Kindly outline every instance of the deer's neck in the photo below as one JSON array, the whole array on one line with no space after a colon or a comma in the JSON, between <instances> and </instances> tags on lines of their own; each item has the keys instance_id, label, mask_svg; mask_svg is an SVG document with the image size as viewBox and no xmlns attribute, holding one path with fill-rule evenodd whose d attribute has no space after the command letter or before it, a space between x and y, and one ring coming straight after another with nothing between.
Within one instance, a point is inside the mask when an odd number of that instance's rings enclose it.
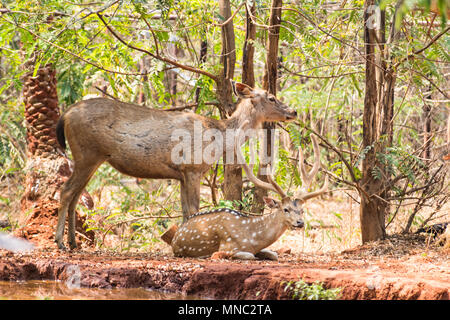
<instances>
[{"instance_id":1,"label":"deer's neck","mask_svg":"<svg viewBox=\"0 0 450 320\"><path fill-rule=\"evenodd\" d=\"M284 214L280 209L274 212L263 216L258 218L253 218L253 224L249 231L253 238L256 243L257 243L263 248L267 247L273 243L284 233L287 228L287 226L284 220Z\"/></svg>"},{"instance_id":2,"label":"deer's neck","mask_svg":"<svg viewBox=\"0 0 450 320\"><path fill-rule=\"evenodd\" d=\"M236 110L229 119L225 120L225 125L226 129L232 129L236 130L247 120L249 121L247 125L243 127L243 130L250 129L250 128L255 129L260 128L263 120L258 118L256 111L252 103L251 99L244 99L237 105Z\"/></svg>"}]
</instances>

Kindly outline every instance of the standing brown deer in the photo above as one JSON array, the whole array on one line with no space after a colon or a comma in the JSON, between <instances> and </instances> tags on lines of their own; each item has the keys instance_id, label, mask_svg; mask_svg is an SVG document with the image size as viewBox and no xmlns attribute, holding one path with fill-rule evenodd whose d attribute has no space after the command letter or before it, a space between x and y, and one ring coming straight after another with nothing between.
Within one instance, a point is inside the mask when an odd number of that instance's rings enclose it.
<instances>
[{"instance_id":1,"label":"standing brown deer","mask_svg":"<svg viewBox=\"0 0 450 320\"><path fill-rule=\"evenodd\" d=\"M299 146L299 167L303 185L301 190L292 198L287 196L281 188L269 174L268 177L269 183L259 180L253 173L252 167L243 162L243 166L247 176L255 185L277 193L281 196L281 202L268 197L264 198L266 205L271 209L271 213L262 216L254 215L246 215L232 209L217 209L210 211L200 212L192 216L178 228L176 226L171 228L161 238L171 245L175 256L192 257L207 257L218 251L223 252L235 259L244 259L248 260L257 258L277 260L277 253L264 249L273 243L290 227L303 227L304 223L302 217L303 213L302 204L307 200L327 192L328 188L328 175L325 179L323 187L313 192L307 192L320 167L319 148L315 137L311 135L315 157L315 161L310 173L305 169L303 161L303 153ZM235 144L238 153L238 157L242 157L239 144Z\"/></svg>"},{"instance_id":2,"label":"standing brown deer","mask_svg":"<svg viewBox=\"0 0 450 320\"><path fill-rule=\"evenodd\" d=\"M80 194L98 167L105 161L122 173L139 178L174 179L181 181L181 201L184 220L199 210L200 180L212 165L197 157L194 148L206 144L201 137L197 140L195 130L199 123L204 130L211 129L223 134L237 129L245 122L245 129L261 127L262 123L268 121L285 121L294 120L297 115L296 111L284 104L266 91L252 88L240 83L234 83L234 91L240 99L235 111L229 119L223 120L212 119L192 113L182 112L169 112L103 98L92 99L79 102L70 107L62 116L57 125L57 139L64 149L66 138L72 152L74 167L72 175L62 188L55 239L59 248L64 250L63 237L65 221L68 213L68 241L71 249L76 248L75 235L75 210ZM174 151L179 145L179 141L174 141L173 134L177 129L187 133L186 142L193 147L195 162L173 162ZM226 144L220 138L215 143Z\"/></svg>"}]
</instances>

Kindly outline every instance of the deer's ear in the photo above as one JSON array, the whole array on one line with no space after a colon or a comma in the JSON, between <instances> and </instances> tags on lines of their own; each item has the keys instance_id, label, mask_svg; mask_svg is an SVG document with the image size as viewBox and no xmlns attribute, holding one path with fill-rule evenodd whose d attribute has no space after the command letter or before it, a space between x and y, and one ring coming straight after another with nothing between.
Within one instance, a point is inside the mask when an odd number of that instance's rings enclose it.
<instances>
[{"instance_id":1,"label":"deer's ear","mask_svg":"<svg viewBox=\"0 0 450 320\"><path fill-rule=\"evenodd\" d=\"M263 199L266 205L270 208L275 208L279 207L279 202L273 199L274 198L267 197L263 197Z\"/></svg>"},{"instance_id":2,"label":"deer's ear","mask_svg":"<svg viewBox=\"0 0 450 320\"><path fill-rule=\"evenodd\" d=\"M234 94L240 98L250 98L254 97L253 90L251 87L245 84L233 81L232 84Z\"/></svg>"}]
</instances>

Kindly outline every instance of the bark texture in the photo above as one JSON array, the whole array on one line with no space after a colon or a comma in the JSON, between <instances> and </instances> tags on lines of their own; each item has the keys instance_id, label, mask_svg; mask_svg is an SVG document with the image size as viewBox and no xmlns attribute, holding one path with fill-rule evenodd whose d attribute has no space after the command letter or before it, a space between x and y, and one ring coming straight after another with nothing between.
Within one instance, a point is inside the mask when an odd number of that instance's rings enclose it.
<instances>
[{"instance_id":1,"label":"bark texture","mask_svg":"<svg viewBox=\"0 0 450 320\"><path fill-rule=\"evenodd\" d=\"M224 19L221 29L222 44L221 61L223 68L220 82L217 86L217 95L221 110L221 117L225 118L232 114L235 109L235 104L232 98L232 90L231 81L234 76L236 57L234 26L232 19L228 21L232 14L231 9L231 5L229 0L219 0L219 13ZM239 165L231 164L224 164L224 184L223 186L224 196L226 200L241 200L242 188L242 170ZM227 159L226 153L223 159ZM237 163L236 155L234 163Z\"/></svg>"},{"instance_id":2,"label":"bark texture","mask_svg":"<svg viewBox=\"0 0 450 320\"><path fill-rule=\"evenodd\" d=\"M279 63L278 59L279 41L279 36L281 20L282 6L282 0L273 0L271 6L271 10L269 23L267 49L267 57L263 79L263 89L267 90L270 94L276 95L277 91L278 67ZM275 124L267 122L263 124L263 129L266 130L267 136L265 143L267 143L266 152L261 155L264 159L260 159L260 163L265 164L270 163L270 159L274 145L273 146L274 141L272 135L272 130L275 129ZM254 201L252 210L255 212L262 212L264 208L264 202L263 198L267 195L267 190L260 188L255 188ZM266 167L266 165L260 165L260 169L258 173L258 178L263 181L268 181L267 176L262 174L263 171Z\"/></svg>"}]
</instances>

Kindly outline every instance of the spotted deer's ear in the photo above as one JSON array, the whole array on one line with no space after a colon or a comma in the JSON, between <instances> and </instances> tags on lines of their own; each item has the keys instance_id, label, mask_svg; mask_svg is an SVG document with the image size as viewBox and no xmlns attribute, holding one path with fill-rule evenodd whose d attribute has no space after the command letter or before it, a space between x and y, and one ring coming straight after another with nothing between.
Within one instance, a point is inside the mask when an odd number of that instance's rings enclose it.
<instances>
[{"instance_id":1,"label":"spotted deer's ear","mask_svg":"<svg viewBox=\"0 0 450 320\"><path fill-rule=\"evenodd\" d=\"M253 90L251 87L245 84L237 82L232 81L232 86L234 94L240 98L250 98L254 97Z\"/></svg>"},{"instance_id":2,"label":"spotted deer's ear","mask_svg":"<svg viewBox=\"0 0 450 320\"><path fill-rule=\"evenodd\" d=\"M279 208L279 205L280 203L272 198L268 197L263 197L263 199L266 205L270 208Z\"/></svg>"}]
</instances>

